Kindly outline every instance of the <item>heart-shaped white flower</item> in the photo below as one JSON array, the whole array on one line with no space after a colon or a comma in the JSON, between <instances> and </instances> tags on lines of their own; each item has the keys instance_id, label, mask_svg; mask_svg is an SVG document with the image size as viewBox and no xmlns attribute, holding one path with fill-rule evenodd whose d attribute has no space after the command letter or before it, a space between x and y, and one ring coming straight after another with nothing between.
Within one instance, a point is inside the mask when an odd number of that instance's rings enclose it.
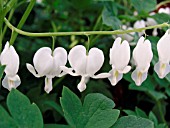
<instances>
[{"instance_id":1,"label":"heart-shaped white flower","mask_svg":"<svg viewBox=\"0 0 170 128\"><path fill-rule=\"evenodd\" d=\"M132 66L127 66L129 62L130 58L130 48L129 44L125 39L122 43L121 40L121 39L119 36L114 42L113 46L110 50L110 64L112 65L112 69L109 73L112 75L109 78L110 81L112 85L116 85L118 81L120 81L122 79L123 75L123 73L126 73L130 71L131 67Z\"/></svg>"},{"instance_id":2,"label":"heart-shaped white flower","mask_svg":"<svg viewBox=\"0 0 170 128\"><path fill-rule=\"evenodd\" d=\"M78 84L78 88L81 92L85 90L86 88L86 84L88 80L90 77L93 78L97 79L98 78L106 78L111 75L108 73L103 73L96 75L95 74L102 66L104 62L104 57L103 53L100 49L96 48L92 48L90 49L88 54L86 54L86 49L85 47L81 45L78 45L74 47L70 50L68 57L69 62L72 68L62 67L63 71L68 73L73 76L82 76L80 83ZM75 73L73 71L74 69Z\"/></svg>"},{"instance_id":3,"label":"heart-shaped white flower","mask_svg":"<svg viewBox=\"0 0 170 128\"><path fill-rule=\"evenodd\" d=\"M67 53L65 49L60 47L56 48L52 53L52 51L51 49L47 47L42 47L44 48L40 48L35 54L33 59L34 67L30 64L26 64L27 68L35 77L39 77L46 76L45 81L45 90L48 94L52 89L52 78L56 77L60 77L64 75L66 73L62 73L61 66L64 66L67 62ZM34 68L35 66L35 70ZM36 72L37 70L37 74Z\"/></svg>"},{"instance_id":4,"label":"heart-shaped white flower","mask_svg":"<svg viewBox=\"0 0 170 128\"><path fill-rule=\"evenodd\" d=\"M8 89L9 91L13 88L17 88L20 84L21 83L20 78L17 74L19 67L19 57L13 46L10 46L9 42L7 42L4 49L3 50L0 57L1 61L1 65L6 65L5 70L6 75L5 77L2 81L2 85L3 87Z\"/></svg>"},{"instance_id":5,"label":"heart-shaped white flower","mask_svg":"<svg viewBox=\"0 0 170 128\"><path fill-rule=\"evenodd\" d=\"M155 71L161 79L165 77L170 71L170 63L169 65L170 61L170 30L169 28L166 32L161 38L158 42L157 45L158 54L159 58L159 61L155 64L154 69Z\"/></svg>"},{"instance_id":6,"label":"heart-shaped white flower","mask_svg":"<svg viewBox=\"0 0 170 128\"><path fill-rule=\"evenodd\" d=\"M139 20L141 21L136 21L134 24L134 28L139 29L137 28L142 28L146 27L146 24L144 20ZM143 32L138 32L139 37L143 35L145 31L141 31Z\"/></svg>"},{"instance_id":7,"label":"heart-shaped white flower","mask_svg":"<svg viewBox=\"0 0 170 128\"><path fill-rule=\"evenodd\" d=\"M144 80L146 80L147 76L147 73L150 66L150 63L153 57L152 49L151 48L151 44L149 40L145 40L144 36L143 38L142 36L138 41L138 42L136 46L133 51L133 58L135 62L136 66L136 68L132 73L132 78L138 86L141 85Z\"/></svg>"}]
</instances>

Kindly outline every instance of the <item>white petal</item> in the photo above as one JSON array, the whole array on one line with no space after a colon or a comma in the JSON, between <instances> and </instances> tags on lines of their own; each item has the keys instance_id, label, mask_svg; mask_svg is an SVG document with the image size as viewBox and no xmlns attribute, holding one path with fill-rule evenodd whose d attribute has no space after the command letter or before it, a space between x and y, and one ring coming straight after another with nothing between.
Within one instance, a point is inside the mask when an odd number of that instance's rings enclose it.
<instances>
[{"instance_id":1,"label":"white petal","mask_svg":"<svg viewBox=\"0 0 170 128\"><path fill-rule=\"evenodd\" d=\"M111 74L109 73L100 73L100 74L92 76L92 78L96 79L103 78L107 78L111 76Z\"/></svg>"},{"instance_id":2,"label":"white petal","mask_svg":"<svg viewBox=\"0 0 170 128\"><path fill-rule=\"evenodd\" d=\"M40 48L35 54L33 60L34 66L39 75L42 76L47 75L53 68L53 58L51 54L52 54L52 53L51 49L47 47L42 47L44 48Z\"/></svg>"},{"instance_id":3,"label":"white petal","mask_svg":"<svg viewBox=\"0 0 170 128\"><path fill-rule=\"evenodd\" d=\"M68 68L65 66L60 66L61 70L63 70L63 72L66 72L64 73L69 74L73 76L79 76L79 74L75 73L73 73L73 68Z\"/></svg>"},{"instance_id":4,"label":"white petal","mask_svg":"<svg viewBox=\"0 0 170 128\"><path fill-rule=\"evenodd\" d=\"M144 82L142 81L145 81L147 77L147 72L142 73L136 69L132 72L132 75L131 76L136 85L139 86Z\"/></svg>"},{"instance_id":5,"label":"white petal","mask_svg":"<svg viewBox=\"0 0 170 128\"><path fill-rule=\"evenodd\" d=\"M167 64L159 62L155 64L154 69L157 74L159 77L159 78L163 79L170 71L170 64L166 63Z\"/></svg>"},{"instance_id":6,"label":"white petal","mask_svg":"<svg viewBox=\"0 0 170 128\"><path fill-rule=\"evenodd\" d=\"M170 11L169 7L165 7L167 8L160 8L158 11L158 13L163 13L170 14Z\"/></svg>"},{"instance_id":7,"label":"white petal","mask_svg":"<svg viewBox=\"0 0 170 128\"><path fill-rule=\"evenodd\" d=\"M121 37L123 39L128 41L129 42L133 40L134 38L134 36L135 32L130 32L132 33L122 34L118 34L117 37ZM122 28L125 30L132 30L134 28L130 27L126 28L128 27L124 25L122 25Z\"/></svg>"},{"instance_id":8,"label":"white petal","mask_svg":"<svg viewBox=\"0 0 170 128\"><path fill-rule=\"evenodd\" d=\"M122 70L126 67L124 66L127 66L130 60L130 48L129 43L125 40L121 43L121 39L119 38L117 38L114 43L112 49L110 51L110 64L114 65L117 70ZM120 42L118 42L119 40Z\"/></svg>"},{"instance_id":9,"label":"white petal","mask_svg":"<svg viewBox=\"0 0 170 128\"><path fill-rule=\"evenodd\" d=\"M157 22L152 18L147 18L146 24L148 25L146 26L150 26L157 25Z\"/></svg>"},{"instance_id":10,"label":"white petal","mask_svg":"<svg viewBox=\"0 0 170 128\"><path fill-rule=\"evenodd\" d=\"M81 75L85 74L86 66L86 59L87 61L86 51L85 47L81 45L78 45L74 47L70 50L68 57L69 62L71 66L75 71L77 74Z\"/></svg>"},{"instance_id":11,"label":"white petal","mask_svg":"<svg viewBox=\"0 0 170 128\"><path fill-rule=\"evenodd\" d=\"M45 81L45 86L44 91L45 89L46 93L50 93L51 90L52 92L52 87L53 89L52 84L52 79L51 78L47 78L46 76Z\"/></svg>"},{"instance_id":12,"label":"white petal","mask_svg":"<svg viewBox=\"0 0 170 128\"><path fill-rule=\"evenodd\" d=\"M50 72L50 75L54 76L58 76L61 72L60 66L64 66L67 62L67 53L65 49L60 47L59 47L55 49L53 53L54 60L53 67Z\"/></svg>"},{"instance_id":13,"label":"white petal","mask_svg":"<svg viewBox=\"0 0 170 128\"><path fill-rule=\"evenodd\" d=\"M93 76L102 66L104 62L104 55L102 51L100 49L96 48L91 48L88 55L87 62L86 72L89 76Z\"/></svg>"},{"instance_id":14,"label":"white petal","mask_svg":"<svg viewBox=\"0 0 170 128\"><path fill-rule=\"evenodd\" d=\"M131 69L131 66L127 66L122 70L118 70L119 73L124 73L124 74L128 73Z\"/></svg>"},{"instance_id":15,"label":"white petal","mask_svg":"<svg viewBox=\"0 0 170 128\"><path fill-rule=\"evenodd\" d=\"M158 34L157 29L156 27L155 29L153 29L152 35L155 36L159 35Z\"/></svg>"},{"instance_id":16,"label":"white petal","mask_svg":"<svg viewBox=\"0 0 170 128\"><path fill-rule=\"evenodd\" d=\"M148 68L152 59L153 55L151 47L151 44L149 40L145 40L144 42L144 37L141 37L138 42L133 52L133 57L137 66L139 70L149 70L145 68Z\"/></svg>"},{"instance_id":17,"label":"white petal","mask_svg":"<svg viewBox=\"0 0 170 128\"><path fill-rule=\"evenodd\" d=\"M37 74L34 68L31 64L26 63L26 66L27 68L34 76L40 78L38 77L42 77L41 76Z\"/></svg>"},{"instance_id":18,"label":"white petal","mask_svg":"<svg viewBox=\"0 0 170 128\"><path fill-rule=\"evenodd\" d=\"M12 88L17 88L21 83L20 77L17 75L16 75L11 78L6 75L2 81L2 86L10 91L11 91Z\"/></svg>"},{"instance_id":19,"label":"white petal","mask_svg":"<svg viewBox=\"0 0 170 128\"><path fill-rule=\"evenodd\" d=\"M7 75L13 76L18 72L19 66L19 57L13 46L11 46L10 47L9 42L7 42L4 49L1 54L1 63L2 65L6 65L5 72Z\"/></svg>"},{"instance_id":20,"label":"white petal","mask_svg":"<svg viewBox=\"0 0 170 128\"><path fill-rule=\"evenodd\" d=\"M134 24L134 28L142 28L146 26L146 24L144 20L139 20L141 21L136 21ZM143 35L144 33L144 31L140 32L138 32L139 37Z\"/></svg>"},{"instance_id":21,"label":"white petal","mask_svg":"<svg viewBox=\"0 0 170 128\"><path fill-rule=\"evenodd\" d=\"M119 73L117 70L113 69L109 72L111 75L112 76L108 77L108 78L111 84L114 86L122 79L123 75L123 73Z\"/></svg>"},{"instance_id":22,"label":"white petal","mask_svg":"<svg viewBox=\"0 0 170 128\"><path fill-rule=\"evenodd\" d=\"M169 55L170 51L170 34L169 33L170 29L168 29L164 35L164 37L163 35L159 41L158 40L157 47L159 58L159 60L164 63L169 63L170 61L170 53Z\"/></svg>"},{"instance_id":23,"label":"white petal","mask_svg":"<svg viewBox=\"0 0 170 128\"><path fill-rule=\"evenodd\" d=\"M136 21L134 24L134 28L142 28L146 26L146 25L144 20L139 20L141 21Z\"/></svg>"},{"instance_id":24,"label":"white petal","mask_svg":"<svg viewBox=\"0 0 170 128\"><path fill-rule=\"evenodd\" d=\"M81 93L83 91L86 89L86 78L85 77L81 77L81 80L77 87Z\"/></svg>"}]
</instances>

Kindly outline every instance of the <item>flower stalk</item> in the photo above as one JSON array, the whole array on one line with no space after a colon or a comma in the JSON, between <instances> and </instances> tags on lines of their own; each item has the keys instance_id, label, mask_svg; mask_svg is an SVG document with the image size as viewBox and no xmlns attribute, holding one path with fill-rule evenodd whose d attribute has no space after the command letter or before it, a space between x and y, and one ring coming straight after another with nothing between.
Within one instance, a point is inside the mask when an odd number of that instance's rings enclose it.
<instances>
[{"instance_id":1,"label":"flower stalk","mask_svg":"<svg viewBox=\"0 0 170 128\"><path fill-rule=\"evenodd\" d=\"M124 34L134 32L141 32L145 30L157 28L169 27L170 25L167 23L160 24L152 26L151 26L140 28L128 30L123 30L107 31L89 31L73 32L49 32L39 33L35 33L24 31L15 27L5 18L4 17L4 21L7 26L12 30L18 33L19 34L32 37L45 37L58 36L62 36L77 35L109 35Z\"/></svg>"}]
</instances>

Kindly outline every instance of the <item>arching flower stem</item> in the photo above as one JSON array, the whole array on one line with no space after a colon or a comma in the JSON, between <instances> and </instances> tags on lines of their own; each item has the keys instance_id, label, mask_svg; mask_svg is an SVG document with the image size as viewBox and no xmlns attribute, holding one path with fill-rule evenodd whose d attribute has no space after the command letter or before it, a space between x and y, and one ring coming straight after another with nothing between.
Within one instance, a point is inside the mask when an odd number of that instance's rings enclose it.
<instances>
[{"instance_id":1,"label":"arching flower stem","mask_svg":"<svg viewBox=\"0 0 170 128\"><path fill-rule=\"evenodd\" d=\"M77 35L109 35L124 34L134 32L143 32L141 31L151 29L158 28L169 27L170 25L167 23L160 24L152 26L145 27L141 28L126 30L122 30L108 31L89 31L73 32L51 32L37 33L27 32L19 29L15 27L5 18L4 17L4 21L8 27L12 30L13 30L19 34L27 36L36 37L43 37L58 36L62 36Z\"/></svg>"}]
</instances>

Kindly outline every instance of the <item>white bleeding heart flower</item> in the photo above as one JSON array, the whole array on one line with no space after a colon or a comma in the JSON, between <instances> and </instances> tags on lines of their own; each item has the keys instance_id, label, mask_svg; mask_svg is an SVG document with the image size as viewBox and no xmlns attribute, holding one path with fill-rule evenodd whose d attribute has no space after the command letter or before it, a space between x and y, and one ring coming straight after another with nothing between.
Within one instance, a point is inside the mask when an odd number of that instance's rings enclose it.
<instances>
[{"instance_id":1,"label":"white bleeding heart flower","mask_svg":"<svg viewBox=\"0 0 170 128\"><path fill-rule=\"evenodd\" d=\"M146 24L144 20L139 20L141 21L136 21L134 24L134 28L139 29L137 28L142 28L146 27ZM143 35L145 31L141 31L143 32L138 32L139 37Z\"/></svg>"},{"instance_id":2,"label":"white bleeding heart flower","mask_svg":"<svg viewBox=\"0 0 170 128\"><path fill-rule=\"evenodd\" d=\"M130 60L130 48L129 44L125 39L122 43L121 40L121 39L119 36L114 42L113 46L110 50L110 64L112 65L112 69L109 73L112 75L107 79L109 79L112 85L116 85L118 81L120 81L122 79L123 75L123 73L126 73L130 71L131 70L131 66L127 66Z\"/></svg>"},{"instance_id":3,"label":"white bleeding heart flower","mask_svg":"<svg viewBox=\"0 0 170 128\"><path fill-rule=\"evenodd\" d=\"M110 74L108 73L103 73L96 75L95 74L102 66L104 62L104 57L103 53L100 49L96 48L92 48L90 49L88 55L85 47L81 45L78 45L74 47L70 50L68 57L69 62L72 68L68 68L64 66L62 67L63 71L68 73L69 74L73 76L81 76L81 80L79 84L78 83L78 88L81 92L85 90L86 88L86 84L88 81L89 77L97 79L98 78L106 78L110 76ZM73 71L74 69L75 73Z\"/></svg>"},{"instance_id":4,"label":"white bleeding heart flower","mask_svg":"<svg viewBox=\"0 0 170 128\"><path fill-rule=\"evenodd\" d=\"M136 66L136 69L133 71L131 76L132 78L135 82L137 86L140 86L144 80L146 80L149 67L150 67L150 63L153 57L152 49L151 48L151 44L149 40L145 40L145 39L146 38L142 37L138 40L138 42L136 46L133 51L133 58L135 62Z\"/></svg>"},{"instance_id":5,"label":"white bleeding heart flower","mask_svg":"<svg viewBox=\"0 0 170 128\"><path fill-rule=\"evenodd\" d=\"M160 8L158 11L158 13L164 13L169 15L170 13L170 8L168 7L164 8Z\"/></svg>"},{"instance_id":6,"label":"white bleeding heart flower","mask_svg":"<svg viewBox=\"0 0 170 128\"><path fill-rule=\"evenodd\" d=\"M45 81L45 86L44 90L48 93L52 90L52 78L56 77L60 77L64 75L66 73L62 73L62 72L61 66L64 66L67 62L67 53L65 49L60 47L56 48L52 53L52 51L51 49L47 47L42 47L44 48L40 48L35 54L33 59L34 67L30 64L26 64L27 68L35 77L39 77L46 76ZM36 72L37 70L37 74Z\"/></svg>"},{"instance_id":7,"label":"white bleeding heart flower","mask_svg":"<svg viewBox=\"0 0 170 128\"><path fill-rule=\"evenodd\" d=\"M170 61L170 30L169 28L166 32L161 38L158 42L157 45L158 54L159 58L159 61L155 64L154 69L156 73L157 73L160 78L164 78L170 71L170 63L169 65Z\"/></svg>"},{"instance_id":8,"label":"white bleeding heart flower","mask_svg":"<svg viewBox=\"0 0 170 128\"><path fill-rule=\"evenodd\" d=\"M3 87L8 89L10 92L12 88L17 88L21 83L20 77L17 74L19 67L19 57L13 46L10 45L9 42L7 42L4 49L3 50L0 57L1 61L1 65L6 65L5 70L4 70L6 74L3 80L2 81L2 85Z\"/></svg>"},{"instance_id":9,"label":"white bleeding heart flower","mask_svg":"<svg viewBox=\"0 0 170 128\"><path fill-rule=\"evenodd\" d=\"M135 38L134 37L135 32L131 32L131 33L122 34L118 34L117 37L120 37L130 42L131 41ZM130 27L126 26L128 25L122 25L122 29L125 30L132 30L134 28Z\"/></svg>"}]
</instances>

